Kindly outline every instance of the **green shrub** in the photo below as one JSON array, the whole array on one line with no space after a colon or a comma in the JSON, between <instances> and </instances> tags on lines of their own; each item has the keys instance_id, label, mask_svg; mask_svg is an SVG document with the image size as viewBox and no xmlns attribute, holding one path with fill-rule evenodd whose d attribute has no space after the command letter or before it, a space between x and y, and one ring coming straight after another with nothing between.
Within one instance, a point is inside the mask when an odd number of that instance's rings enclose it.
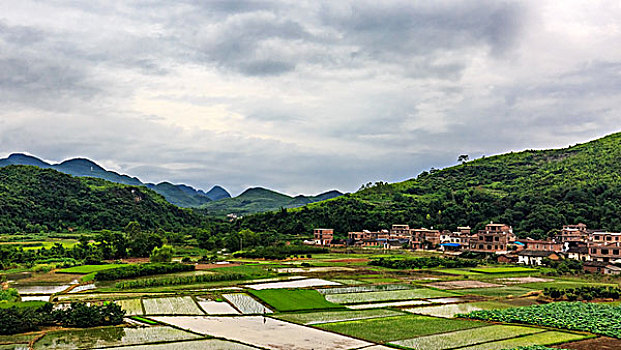
<instances>
[{"instance_id":1,"label":"green shrub","mask_svg":"<svg viewBox=\"0 0 621 350\"><path fill-rule=\"evenodd\" d=\"M154 247L150 256L150 261L154 263L160 262L163 263L171 262L173 257L174 251L173 247L169 245L164 245L161 247Z\"/></svg>"},{"instance_id":2,"label":"green shrub","mask_svg":"<svg viewBox=\"0 0 621 350\"><path fill-rule=\"evenodd\" d=\"M102 305L92 305L88 306L83 303L76 303L64 310L56 310L52 312L52 317L55 322L64 326L85 328L90 327L121 324L125 315L125 311L122 310L121 306L115 303L106 303Z\"/></svg>"},{"instance_id":3,"label":"green shrub","mask_svg":"<svg viewBox=\"0 0 621 350\"><path fill-rule=\"evenodd\" d=\"M451 268L470 267L474 267L478 265L478 261L474 260L457 258L421 257L423 258L403 259L388 259L380 258L369 262L370 265L398 269L414 269L440 267Z\"/></svg>"},{"instance_id":4,"label":"green shrub","mask_svg":"<svg viewBox=\"0 0 621 350\"><path fill-rule=\"evenodd\" d=\"M39 325L47 323L50 321L49 316L52 309L52 304L42 302L44 303L11 303L12 305L6 308L0 308L0 330L0 334L5 335L10 334L21 333L38 329Z\"/></svg>"}]
</instances>

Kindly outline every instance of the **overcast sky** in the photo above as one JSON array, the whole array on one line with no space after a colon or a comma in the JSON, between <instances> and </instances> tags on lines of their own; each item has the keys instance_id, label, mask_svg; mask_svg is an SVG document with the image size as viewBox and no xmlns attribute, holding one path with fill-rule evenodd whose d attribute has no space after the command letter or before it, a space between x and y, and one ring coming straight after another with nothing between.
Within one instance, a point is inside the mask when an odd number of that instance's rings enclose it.
<instances>
[{"instance_id":1,"label":"overcast sky","mask_svg":"<svg viewBox=\"0 0 621 350\"><path fill-rule=\"evenodd\" d=\"M617 1L360 1L229 1L60 1L0 0L0 158L14 152L25 152L53 161L86 156L107 168L135 176L144 181L186 183L205 190L218 183L236 195L248 186L264 186L291 194L312 194L333 188L355 192L365 181L397 181L414 177L423 170L455 164L459 154L475 157L531 148L565 147L621 130L621 2Z\"/></svg>"}]
</instances>

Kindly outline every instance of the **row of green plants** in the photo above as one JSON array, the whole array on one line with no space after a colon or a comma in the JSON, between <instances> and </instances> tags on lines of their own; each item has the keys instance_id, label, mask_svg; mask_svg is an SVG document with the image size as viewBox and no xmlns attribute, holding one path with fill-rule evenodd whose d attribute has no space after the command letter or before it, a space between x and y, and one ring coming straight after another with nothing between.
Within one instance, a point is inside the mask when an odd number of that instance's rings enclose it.
<instances>
[{"instance_id":1,"label":"row of green plants","mask_svg":"<svg viewBox=\"0 0 621 350\"><path fill-rule=\"evenodd\" d=\"M396 259L388 258L390 259L381 258L373 260L369 262L370 265L396 269L414 269L427 268L442 267L451 268L472 267L476 267L479 262L475 260L455 258L424 257L423 257L419 258L409 259Z\"/></svg>"},{"instance_id":2,"label":"row of green plants","mask_svg":"<svg viewBox=\"0 0 621 350\"><path fill-rule=\"evenodd\" d=\"M98 281L107 281L120 279L137 277L161 274L191 271L195 270L195 265L190 265L178 263L147 263L145 264L134 264L101 271L97 272L94 276L94 279Z\"/></svg>"},{"instance_id":3,"label":"row of green plants","mask_svg":"<svg viewBox=\"0 0 621 350\"><path fill-rule=\"evenodd\" d=\"M544 288L543 295L557 300L566 299L570 301L581 300L589 301L595 299L618 299L621 295L621 289L617 287L607 286L581 286L583 287L571 288Z\"/></svg>"},{"instance_id":4,"label":"row of green plants","mask_svg":"<svg viewBox=\"0 0 621 350\"><path fill-rule=\"evenodd\" d=\"M288 246L284 245L282 246L276 246L258 247L248 251L241 251L234 253L235 257L251 258L255 259L258 258L276 260L284 259L291 256L326 253L330 250L323 248L311 246L297 245L290 245Z\"/></svg>"},{"instance_id":5,"label":"row of green plants","mask_svg":"<svg viewBox=\"0 0 621 350\"><path fill-rule=\"evenodd\" d=\"M4 335L20 333L36 330L43 326L53 326L76 327L83 328L110 325L117 325L122 323L125 313L118 304L108 303L101 305L87 305L83 303L79 303L71 304L68 308L54 310L51 303L34 301L36 302L26 302L14 303L0 307L0 334Z\"/></svg>"},{"instance_id":6,"label":"row of green plants","mask_svg":"<svg viewBox=\"0 0 621 350\"><path fill-rule=\"evenodd\" d=\"M460 314L459 317L507 323L518 323L545 326L570 330L584 331L616 338L621 338L621 306L612 306L604 304L577 302L557 302L541 305L505 309L473 311L467 314Z\"/></svg>"},{"instance_id":7,"label":"row of green plants","mask_svg":"<svg viewBox=\"0 0 621 350\"><path fill-rule=\"evenodd\" d=\"M205 274L186 276L181 276L158 278L154 278L134 280L118 282L116 284L116 288L121 289L128 289L152 287L161 286L182 285L201 283L212 282L226 281L241 280L247 278L247 275L238 273L210 274Z\"/></svg>"}]
</instances>

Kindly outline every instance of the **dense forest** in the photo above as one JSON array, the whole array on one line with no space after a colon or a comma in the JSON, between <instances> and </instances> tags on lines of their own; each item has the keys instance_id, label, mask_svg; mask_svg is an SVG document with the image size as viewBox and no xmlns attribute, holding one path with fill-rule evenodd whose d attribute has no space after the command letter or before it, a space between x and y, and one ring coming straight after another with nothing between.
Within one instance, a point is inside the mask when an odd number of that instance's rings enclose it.
<instances>
[{"instance_id":1,"label":"dense forest","mask_svg":"<svg viewBox=\"0 0 621 350\"><path fill-rule=\"evenodd\" d=\"M432 227L440 229L453 229L457 226L469 225L478 230L491 220L512 225L517 234L541 237L565 224L583 222L590 227L621 232L621 132L591 142L563 149L536 151L532 150L482 158L444 169L421 173L417 178L398 183L390 184L380 182L354 193L332 200L308 205L300 208L246 216L237 222L238 227L259 231L273 229L283 233L310 233L314 227L332 227L338 234L365 229L375 230L389 227L394 223L403 223L415 227Z\"/></svg>"},{"instance_id":2,"label":"dense forest","mask_svg":"<svg viewBox=\"0 0 621 350\"><path fill-rule=\"evenodd\" d=\"M169 203L160 195L144 187L118 184L95 178L78 178L50 169L43 169L33 166L12 165L0 168L0 233L26 232L71 231L98 230L102 229L119 230L125 227L129 222L136 221L145 229L179 230L185 227L201 227L206 225L206 218L188 209L182 209Z\"/></svg>"}]
</instances>

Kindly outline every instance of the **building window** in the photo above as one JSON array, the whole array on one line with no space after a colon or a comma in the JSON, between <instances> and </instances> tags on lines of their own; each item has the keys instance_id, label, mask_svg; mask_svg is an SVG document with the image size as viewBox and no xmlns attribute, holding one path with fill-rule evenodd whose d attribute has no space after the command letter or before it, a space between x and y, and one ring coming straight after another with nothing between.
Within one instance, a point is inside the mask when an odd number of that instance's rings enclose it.
<instances>
[{"instance_id":1,"label":"building window","mask_svg":"<svg viewBox=\"0 0 621 350\"><path fill-rule=\"evenodd\" d=\"M620 250L617 249L613 250L613 255L619 255L619 251Z\"/></svg>"},{"instance_id":2,"label":"building window","mask_svg":"<svg viewBox=\"0 0 621 350\"><path fill-rule=\"evenodd\" d=\"M609 253L609 250L607 249L601 249L601 254L606 255L610 254Z\"/></svg>"}]
</instances>

